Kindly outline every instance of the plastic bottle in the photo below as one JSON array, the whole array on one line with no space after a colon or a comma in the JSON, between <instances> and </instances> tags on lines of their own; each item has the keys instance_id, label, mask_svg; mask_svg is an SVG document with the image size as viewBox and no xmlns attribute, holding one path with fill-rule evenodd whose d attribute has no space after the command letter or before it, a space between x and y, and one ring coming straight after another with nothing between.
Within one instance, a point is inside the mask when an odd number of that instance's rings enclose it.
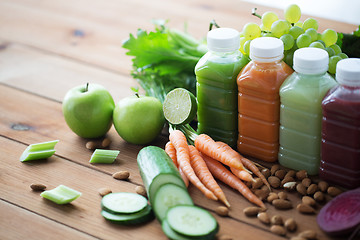
<instances>
[{"instance_id":1,"label":"plastic bottle","mask_svg":"<svg viewBox=\"0 0 360 240\"><path fill-rule=\"evenodd\" d=\"M326 93L333 87L337 85L336 81L327 73L329 59L328 54L325 50L317 48L302 48L295 51L294 56L294 63L293 67L295 71L290 77L286 79L280 89L280 99L281 103L280 114L280 138L279 163L286 167L298 170L304 169L311 175L316 175L318 172L320 160L321 126L322 112L321 103Z\"/></svg>"},{"instance_id":2,"label":"plastic bottle","mask_svg":"<svg viewBox=\"0 0 360 240\"><path fill-rule=\"evenodd\" d=\"M343 186L349 188L353 188L360 187L360 58L345 59L338 62L336 72L336 79L340 85L332 89L323 100L322 105L323 112L322 127L322 154L319 173L320 178Z\"/></svg>"},{"instance_id":3,"label":"plastic bottle","mask_svg":"<svg viewBox=\"0 0 360 240\"><path fill-rule=\"evenodd\" d=\"M198 110L197 114L198 124L198 133L206 133L214 139L219 141L223 141L233 147L236 147L237 131L237 94L236 77L244 65L248 63L248 59L242 55L239 50L240 44L239 32L230 28L218 28L208 32L207 37L208 52L200 59L195 68L195 72L197 81L197 92Z\"/></svg>"},{"instance_id":4,"label":"plastic bottle","mask_svg":"<svg viewBox=\"0 0 360 240\"><path fill-rule=\"evenodd\" d=\"M282 61L284 48L283 43L280 39L269 37L263 37L252 40L250 47L250 57L252 61L245 66L239 74L237 81L238 86L239 116L239 133L237 145L238 151L249 156L252 156L265 161L272 162L277 160L279 144L279 88L283 82L293 71L287 64Z\"/></svg>"}]
</instances>

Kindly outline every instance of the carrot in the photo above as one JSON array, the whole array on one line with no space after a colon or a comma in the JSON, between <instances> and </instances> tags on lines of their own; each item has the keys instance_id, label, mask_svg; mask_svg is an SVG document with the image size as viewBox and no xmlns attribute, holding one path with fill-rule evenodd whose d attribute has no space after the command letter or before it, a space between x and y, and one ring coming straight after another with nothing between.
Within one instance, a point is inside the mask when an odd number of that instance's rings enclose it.
<instances>
[{"instance_id":1,"label":"carrot","mask_svg":"<svg viewBox=\"0 0 360 240\"><path fill-rule=\"evenodd\" d=\"M190 161L192 168L193 166L194 171L202 183L210 190L228 207L230 207L230 205L225 195L222 190L213 177L207 166L205 162L198 151L194 146L190 145L189 147L190 157Z\"/></svg>"},{"instance_id":2,"label":"carrot","mask_svg":"<svg viewBox=\"0 0 360 240\"><path fill-rule=\"evenodd\" d=\"M176 149L177 161L178 163L180 168L182 169L186 176L192 184L198 188L206 197L210 199L217 200L217 198L209 189L205 187L196 175L190 164L190 157L189 150L186 138L184 134L180 131L178 130L174 130L170 132L170 136L169 137L171 142L175 148Z\"/></svg>"},{"instance_id":3,"label":"carrot","mask_svg":"<svg viewBox=\"0 0 360 240\"><path fill-rule=\"evenodd\" d=\"M235 158L240 159L240 160L245 167L251 171L262 180L262 181L271 191L271 187L264 175L263 175L252 161L244 157L239 153L233 149L228 145L226 143L220 142L218 140L217 144L225 149ZM236 176L237 174L233 172Z\"/></svg>"},{"instance_id":4,"label":"carrot","mask_svg":"<svg viewBox=\"0 0 360 240\"><path fill-rule=\"evenodd\" d=\"M189 184L189 180L188 179L182 170L183 169L179 169L178 163L177 163L176 150L172 144L170 140L165 146L165 151L170 157L174 163L176 167L177 167L182 178L187 188Z\"/></svg>"},{"instance_id":5,"label":"carrot","mask_svg":"<svg viewBox=\"0 0 360 240\"><path fill-rule=\"evenodd\" d=\"M231 167L230 170L234 175L241 179L245 181L252 182L254 181L253 177L247 172L243 170L241 170Z\"/></svg>"},{"instance_id":6,"label":"carrot","mask_svg":"<svg viewBox=\"0 0 360 240\"><path fill-rule=\"evenodd\" d=\"M248 171L243 165L240 159L237 158L232 155L231 152L218 145L211 137L205 134L201 134L196 137L195 142L195 147L202 153L230 167L232 167L241 170ZM251 178L251 176L247 176L246 176L244 180ZM246 174L250 175L250 173ZM246 175L245 173L243 176Z\"/></svg>"},{"instance_id":7,"label":"carrot","mask_svg":"<svg viewBox=\"0 0 360 240\"><path fill-rule=\"evenodd\" d=\"M240 192L246 199L262 208L266 209L265 205L257 196L253 194L249 188L237 177L233 174L227 169L219 162L206 155L202 154L202 156L206 163L210 171L213 175L216 178L220 180L226 184Z\"/></svg>"}]
</instances>

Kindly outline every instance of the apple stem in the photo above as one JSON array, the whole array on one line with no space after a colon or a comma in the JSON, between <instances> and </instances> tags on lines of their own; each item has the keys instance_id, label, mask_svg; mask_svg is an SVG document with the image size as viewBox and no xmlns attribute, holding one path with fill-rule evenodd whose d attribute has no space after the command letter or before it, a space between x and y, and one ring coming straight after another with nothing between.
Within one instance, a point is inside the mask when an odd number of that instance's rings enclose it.
<instances>
[{"instance_id":1,"label":"apple stem","mask_svg":"<svg viewBox=\"0 0 360 240\"><path fill-rule=\"evenodd\" d=\"M85 92L89 91L88 90L89 83L87 82L85 89Z\"/></svg>"},{"instance_id":2,"label":"apple stem","mask_svg":"<svg viewBox=\"0 0 360 240\"><path fill-rule=\"evenodd\" d=\"M141 97L139 95L136 91L135 95L139 98Z\"/></svg>"}]
</instances>

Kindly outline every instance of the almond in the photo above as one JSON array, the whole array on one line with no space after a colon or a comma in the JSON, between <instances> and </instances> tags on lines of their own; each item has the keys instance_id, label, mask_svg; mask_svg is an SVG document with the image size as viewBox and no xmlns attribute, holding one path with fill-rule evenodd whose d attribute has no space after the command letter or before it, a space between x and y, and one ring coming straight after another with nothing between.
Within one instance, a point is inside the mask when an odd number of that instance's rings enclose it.
<instances>
[{"instance_id":1,"label":"almond","mask_svg":"<svg viewBox=\"0 0 360 240\"><path fill-rule=\"evenodd\" d=\"M265 212L261 212L257 214L257 217L260 221L261 222L265 224L270 224L270 219L267 213Z\"/></svg>"},{"instance_id":2,"label":"almond","mask_svg":"<svg viewBox=\"0 0 360 240\"><path fill-rule=\"evenodd\" d=\"M301 194L302 195L306 195L307 193L306 187L300 183L301 184L297 184L296 188L297 192Z\"/></svg>"},{"instance_id":3,"label":"almond","mask_svg":"<svg viewBox=\"0 0 360 240\"><path fill-rule=\"evenodd\" d=\"M282 236L286 235L286 230L283 226L277 225L273 225L272 227L271 225L270 231L275 234Z\"/></svg>"},{"instance_id":4,"label":"almond","mask_svg":"<svg viewBox=\"0 0 360 240\"><path fill-rule=\"evenodd\" d=\"M135 190L136 193L145 197L147 197L147 193L145 188L142 186L137 186L136 185Z\"/></svg>"},{"instance_id":5,"label":"almond","mask_svg":"<svg viewBox=\"0 0 360 240\"><path fill-rule=\"evenodd\" d=\"M306 204L310 206L314 206L316 205L316 201L312 198L309 196L303 196L302 199L302 203Z\"/></svg>"},{"instance_id":6,"label":"almond","mask_svg":"<svg viewBox=\"0 0 360 240\"><path fill-rule=\"evenodd\" d=\"M273 204L275 208L282 210L291 209L293 207L291 202L287 200L281 199L276 199L272 201L272 206Z\"/></svg>"},{"instance_id":7,"label":"almond","mask_svg":"<svg viewBox=\"0 0 360 240\"><path fill-rule=\"evenodd\" d=\"M298 184L294 181L295 182L288 182L283 185L284 189L288 191L292 191L296 188L296 184Z\"/></svg>"},{"instance_id":8,"label":"almond","mask_svg":"<svg viewBox=\"0 0 360 240\"><path fill-rule=\"evenodd\" d=\"M125 180L129 178L130 174L128 171L118 171L120 172L116 172L112 175L113 177L114 178L120 180Z\"/></svg>"},{"instance_id":9,"label":"almond","mask_svg":"<svg viewBox=\"0 0 360 240\"><path fill-rule=\"evenodd\" d=\"M281 216L279 215L275 215L271 217L270 222L272 225L283 225L283 220Z\"/></svg>"},{"instance_id":10,"label":"almond","mask_svg":"<svg viewBox=\"0 0 360 240\"><path fill-rule=\"evenodd\" d=\"M275 176L270 176L268 179L268 181L271 186L271 187L276 188L280 187L280 183L281 183L279 178Z\"/></svg>"},{"instance_id":11,"label":"almond","mask_svg":"<svg viewBox=\"0 0 360 240\"><path fill-rule=\"evenodd\" d=\"M304 238L299 236L295 236L290 239L291 240L308 240Z\"/></svg>"},{"instance_id":12,"label":"almond","mask_svg":"<svg viewBox=\"0 0 360 240\"><path fill-rule=\"evenodd\" d=\"M219 216L225 217L229 215L229 209L227 207L223 206L220 206L216 208L215 211Z\"/></svg>"},{"instance_id":13,"label":"almond","mask_svg":"<svg viewBox=\"0 0 360 240\"><path fill-rule=\"evenodd\" d=\"M307 171L305 170L301 170L297 172L296 173L296 178L301 181L305 178L309 177L308 176Z\"/></svg>"},{"instance_id":14,"label":"almond","mask_svg":"<svg viewBox=\"0 0 360 240\"><path fill-rule=\"evenodd\" d=\"M280 165L278 164L276 164L272 166L270 170L271 175L274 175L276 171L278 171L280 169Z\"/></svg>"},{"instance_id":15,"label":"almond","mask_svg":"<svg viewBox=\"0 0 360 240\"><path fill-rule=\"evenodd\" d=\"M260 200L263 200L267 198L269 194L270 190L268 189L256 189L254 193Z\"/></svg>"},{"instance_id":16,"label":"almond","mask_svg":"<svg viewBox=\"0 0 360 240\"><path fill-rule=\"evenodd\" d=\"M289 177L290 177L294 178L296 174L297 173L293 170L289 170L284 177L284 178Z\"/></svg>"},{"instance_id":17,"label":"almond","mask_svg":"<svg viewBox=\"0 0 360 240\"><path fill-rule=\"evenodd\" d=\"M97 142L93 141L88 141L85 145L86 148L90 150L94 150L99 147L99 144Z\"/></svg>"},{"instance_id":18,"label":"almond","mask_svg":"<svg viewBox=\"0 0 360 240\"><path fill-rule=\"evenodd\" d=\"M284 199L285 201L288 197L287 193L285 192L279 192L278 195L279 199Z\"/></svg>"},{"instance_id":19,"label":"almond","mask_svg":"<svg viewBox=\"0 0 360 240\"><path fill-rule=\"evenodd\" d=\"M269 193L269 194L267 198L267 201L270 203L272 203L273 200L278 199L279 199L278 194L274 192L273 192Z\"/></svg>"},{"instance_id":20,"label":"almond","mask_svg":"<svg viewBox=\"0 0 360 240\"><path fill-rule=\"evenodd\" d=\"M261 170L261 173L265 176L263 177L268 178L271 174L269 169L267 168L265 168Z\"/></svg>"},{"instance_id":21,"label":"almond","mask_svg":"<svg viewBox=\"0 0 360 240\"><path fill-rule=\"evenodd\" d=\"M301 183L306 187L309 187L311 184L311 179L307 177L308 178L304 178Z\"/></svg>"},{"instance_id":22,"label":"almond","mask_svg":"<svg viewBox=\"0 0 360 240\"><path fill-rule=\"evenodd\" d=\"M331 197L335 197L341 193L342 193L342 190L338 189L340 188L334 187L330 186L332 187L328 187L327 192Z\"/></svg>"},{"instance_id":23,"label":"almond","mask_svg":"<svg viewBox=\"0 0 360 240\"><path fill-rule=\"evenodd\" d=\"M307 189L307 194L309 195L313 195L318 189L318 188L317 184L311 184Z\"/></svg>"},{"instance_id":24,"label":"almond","mask_svg":"<svg viewBox=\"0 0 360 240\"><path fill-rule=\"evenodd\" d=\"M285 184L289 182L295 182L295 179L292 177L286 176L282 179L284 180L281 180L281 186L285 187L284 186Z\"/></svg>"},{"instance_id":25,"label":"almond","mask_svg":"<svg viewBox=\"0 0 360 240\"><path fill-rule=\"evenodd\" d=\"M34 191L42 191L46 189L46 185L38 183L32 183L30 186L30 188Z\"/></svg>"},{"instance_id":26,"label":"almond","mask_svg":"<svg viewBox=\"0 0 360 240\"><path fill-rule=\"evenodd\" d=\"M309 205L307 204L301 203L297 205L297 209L300 213L309 214L313 214L315 213L315 209Z\"/></svg>"},{"instance_id":27,"label":"almond","mask_svg":"<svg viewBox=\"0 0 360 240\"><path fill-rule=\"evenodd\" d=\"M276 171L274 175L275 176L279 178L281 181L283 179L286 174L286 171L284 169L280 169Z\"/></svg>"},{"instance_id":28,"label":"almond","mask_svg":"<svg viewBox=\"0 0 360 240\"><path fill-rule=\"evenodd\" d=\"M328 183L324 181L320 181L318 184L318 186L319 190L323 192L327 192L327 190L329 186L329 184Z\"/></svg>"},{"instance_id":29,"label":"almond","mask_svg":"<svg viewBox=\"0 0 360 240\"><path fill-rule=\"evenodd\" d=\"M111 189L107 187L105 187L98 189L98 191L99 195L103 197L104 196L110 193L112 193L112 190Z\"/></svg>"},{"instance_id":30,"label":"almond","mask_svg":"<svg viewBox=\"0 0 360 240\"><path fill-rule=\"evenodd\" d=\"M248 207L243 210L243 211L245 215L249 217L256 216L258 213L263 211L262 208L258 207Z\"/></svg>"},{"instance_id":31,"label":"almond","mask_svg":"<svg viewBox=\"0 0 360 240\"><path fill-rule=\"evenodd\" d=\"M111 143L111 139L109 138L104 138L101 143L101 147L104 148L105 148L109 147Z\"/></svg>"},{"instance_id":32,"label":"almond","mask_svg":"<svg viewBox=\"0 0 360 240\"><path fill-rule=\"evenodd\" d=\"M288 218L290 219L287 219L284 223L285 228L289 231L292 232L296 230L297 229L297 225L296 221L292 218Z\"/></svg>"},{"instance_id":33,"label":"almond","mask_svg":"<svg viewBox=\"0 0 360 240\"><path fill-rule=\"evenodd\" d=\"M318 202L323 202L325 199L325 194L324 196L323 192L319 191L317 192L315 192L313 198L314 196L314 199Z\"/></svg>"},{"instance_id":34,"label":"almond","mask_svg":"<svg viewBox=\"0 0 360 240\"><path fill-rule=\"evenodd\" d=\"M259 189L263 184L262 180L259 178L255 178L253 182L252 183L252 188L255 189Z\"/></svg>"},{"instance_id":35,"label":"almond","mask_svg":"<svg viewBox=\"0 0 360 240\"><path fill-rule=\"evenodd\" d=\"M311 230L306 230L298 234L299 237L303 237L303 238L312 240L317 239L317 235L315 231Z\"/></svg>"}]
</instances>

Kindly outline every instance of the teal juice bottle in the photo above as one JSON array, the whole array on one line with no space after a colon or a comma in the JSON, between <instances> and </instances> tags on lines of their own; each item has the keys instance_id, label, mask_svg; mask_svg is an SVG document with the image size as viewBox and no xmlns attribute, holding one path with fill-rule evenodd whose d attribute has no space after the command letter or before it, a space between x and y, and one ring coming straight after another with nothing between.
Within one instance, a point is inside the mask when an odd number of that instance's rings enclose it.
<instances>
[{"instance_id":1,"label":"teal juice bottle","mask_svg":"<svg viewBox=\"0 0 360 240\"><path fill-rule=\"evenodd\" d=\"M239 32L230 28L218 28L208 32L207 37L208 52L201 58L195 67L195 71L197 82L196 88L198 105L197 107L198 133L206 133L215 140L224 142L232 147L236 147L237 135L237 112L238 107L236 78L242 67L248 63L248 58L243 56L239 50L240 44Z\"/></svg>"},{"instance_id":2,"label":"teal juice bottle","mask_svg":"<svg viewBox=\"0 0 360 240\"><path fill-rule=\"evenodd\" d=\"M280 165L297 170L305 169L310 175L317 175L319 168L321 144L321 131L322 111L321 104L324 97L331 88L337 85L336 81L327 73L329 60L328 54L325 50L317 48L302 48L295 51L294 56L294 63L293 67L295 72L286 79L280 88L280 119L279 142L280 144L278 158Z\"/></svg>"}]
</instances>

